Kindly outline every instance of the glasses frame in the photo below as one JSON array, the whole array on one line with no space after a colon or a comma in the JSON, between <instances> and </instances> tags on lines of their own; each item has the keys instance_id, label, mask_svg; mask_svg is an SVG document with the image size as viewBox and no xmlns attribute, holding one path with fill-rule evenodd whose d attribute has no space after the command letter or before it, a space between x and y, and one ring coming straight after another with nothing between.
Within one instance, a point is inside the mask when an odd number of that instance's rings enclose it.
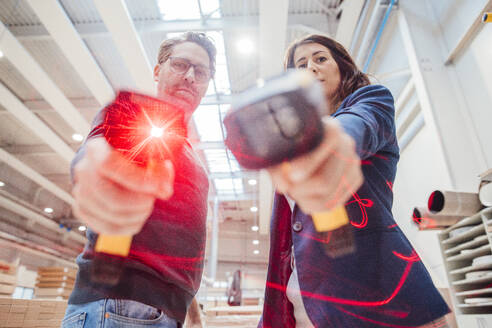
<instances>
[{"instance_id":1,"label":"glasses frame","mask_svg":"<svg viewBox=\"0 0 492 328\"><path fill-rule=\"evenodd\" d=\"M170 68L173 72L177 74L184 75L188 72L191 67L193 67L193 72L195 79L196 83L200 84L204 84L209 82L212 77L212 74L210 68L200 64L194 64L189 60L185 58L173 56L169 56L166 61L169 60L169 64ZM176 59L181 60L185 62L187 64L187 68L183 71L182 72L178 71L174 66L173 68L172 61ZM196 68L198 67L207 71L208 72L207 77L206 79L202 81L198 79L196 73Z\"/></svg>"}]
</instances>

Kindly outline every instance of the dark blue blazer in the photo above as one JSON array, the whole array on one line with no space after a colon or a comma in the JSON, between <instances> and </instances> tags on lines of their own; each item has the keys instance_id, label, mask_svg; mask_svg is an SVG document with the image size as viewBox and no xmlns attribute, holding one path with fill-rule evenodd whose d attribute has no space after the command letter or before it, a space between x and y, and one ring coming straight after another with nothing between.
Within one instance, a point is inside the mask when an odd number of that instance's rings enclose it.
<instances>
[{"instance_id":1,"label":"dark blue blazer","mask_svg":"<svg viewBox=\"0 0 492 328\"><path fill-rule=\"evenodd\" d=\"M291 273L290 262L292 244L294 248L296 264L303 301L309 318L316 327L350 328L375 327L413 327L423 325L445 315L449 309L432 282L431 278L415 251L394 220L391 211L393 198L392 190L399 154L395 131L394 116L394 101L389 89L379 85L369 85L359 89L347 97L333 115L356 142L357 153L360 157L365 181L359 190L345 205L355 235L356 253L339 258L333 259L325 255L319 235L314 228L310 217L295 206L292 214L285 196L275 194L271 226L271 239L269 264L263 316L259 327L295 327L292 305L285 296L285 289Z\"/></svg>"}]
</instances>

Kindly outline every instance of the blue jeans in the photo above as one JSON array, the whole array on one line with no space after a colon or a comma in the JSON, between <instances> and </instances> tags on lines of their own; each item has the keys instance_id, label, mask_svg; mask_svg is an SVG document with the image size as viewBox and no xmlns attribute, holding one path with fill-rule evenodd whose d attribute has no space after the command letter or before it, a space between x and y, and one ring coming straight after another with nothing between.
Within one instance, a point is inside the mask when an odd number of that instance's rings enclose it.
<instances>
[{"instance_id":1,"label":"blue jeans","mask_svg":"<svg viewBox=\"0 0 492 328\"><path fill-rule=\"evenodd\" d=\"M61 327L64 328L115 328L119 327L132 328L144 327L149 328L153 327L158 328L178 328L177 321L169 317L160 310L148 305L131 300L111 299L104 299L102 300L81 304L69 304L66 311Z\"/></svg>"}]
</instances>

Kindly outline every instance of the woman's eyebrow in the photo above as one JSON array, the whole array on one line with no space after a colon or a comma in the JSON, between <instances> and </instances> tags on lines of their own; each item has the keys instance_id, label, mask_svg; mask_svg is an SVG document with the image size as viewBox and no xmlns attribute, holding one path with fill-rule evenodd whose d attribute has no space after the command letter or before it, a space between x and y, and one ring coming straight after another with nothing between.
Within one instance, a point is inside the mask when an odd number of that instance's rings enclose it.
<instances>
[{"instance_id":1,"label":"woman's eyebrow","mask_svg":"<svg viewBox=\"0 0 492 328\"><path fill-rule=\"evenodd\" d=\"M310 55L313 56L314 56L320 53L328 53L328 52L323 50L319 50L314 52ZM296 64L300 61L306 59L305 57L302 57L298 59L295 63Z\"/></svg>"}]
</instances>

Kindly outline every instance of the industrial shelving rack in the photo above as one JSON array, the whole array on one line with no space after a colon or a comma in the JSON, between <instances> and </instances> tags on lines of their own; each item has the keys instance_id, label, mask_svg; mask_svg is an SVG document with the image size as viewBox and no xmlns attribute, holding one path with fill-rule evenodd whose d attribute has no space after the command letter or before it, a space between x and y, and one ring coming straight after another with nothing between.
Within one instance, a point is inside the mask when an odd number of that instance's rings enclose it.
<instances>
[{"instance_id":1,"label":"industrial shelving rack","mask_svg":"<svg viewBox=\"0 0 492 328\"><path fill-rule=\"evenodd\" d=\"M459 327L476 328L492 327L492 302L484 302L471 304L464 301L468 298L492 298L492 262L479 264L472 261L481 256L492 255L492 207L488 207L469 217L463 219L439 233L439 242L450 287L457 322ZM454 236L450 235L451 231L466 226L472 227L467 231ZM470 277L467 273L491 270L491 272L478 277Z\"/></svg>"}]
</instances>

